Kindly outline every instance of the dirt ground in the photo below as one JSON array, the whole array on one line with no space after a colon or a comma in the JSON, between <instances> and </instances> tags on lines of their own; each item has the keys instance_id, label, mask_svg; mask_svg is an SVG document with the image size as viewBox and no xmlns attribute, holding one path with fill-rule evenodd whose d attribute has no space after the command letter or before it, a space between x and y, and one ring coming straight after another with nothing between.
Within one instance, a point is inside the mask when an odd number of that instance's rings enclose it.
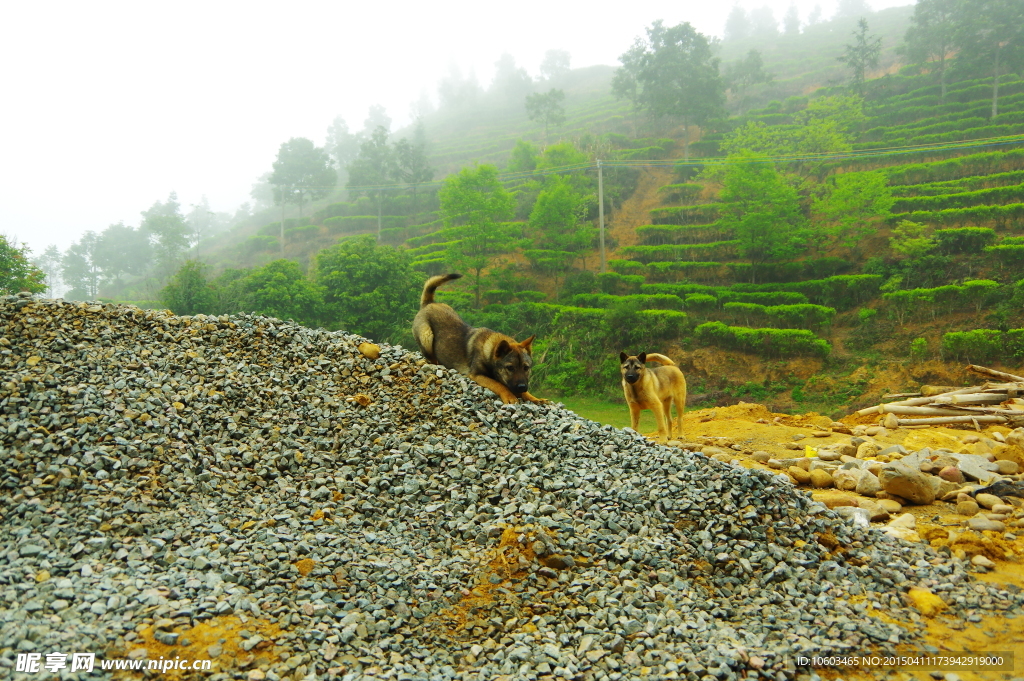
<instances>
[{"instance_id":1,"label":"dirt ground","mask_svg":"<svg viewBox=\"0 0 1024 681\"><path fill-rule=\"evenodd\" d=\"M766 451L774 457L787 459L803 456L806 446L820 447L827 444L848 441L852 435L833 430L833 419L812 413L803 415L774 414L762 405L742 403L735 405L689 412L683 416L684 442L724 447L741 446L735 457L744 467L770 469L750 457L754 451ZM996 564L992 571L976 573L977 579L1024 589L1024 529L1016 530L1019 538L1009 539L997 532L974 533L964 527L965 518L957 514L953 503L937 501L927 506L905 506L903 510L916 516L918 534L937 548L947 545L953 550L961 549L968 558L980 552ZM924 640L942 651L968 651L973 652L1016 651L1014 672L993 672L955 671L962 681L1008 679L1024 676L1024 617L1011 618L1001 615L984 617L981 622L973 623L941 613L922 618L925 624ZM882 445L902 444L909 452L926 447L958 450L964 446L963 438L972 433L983 437L997 431L1008 434L1009 428L994 426L979 433L973 430L934 426L920 429L899 429L871 438ZM869 669L818 670L823 677L832 679L885 678L897 681L928 678L929 671L907 671L875 668ZM874 419L849 417L839 422L846 426L874 423ZM800 487L815 497L839 493ZM902 651L907 655L922 654L915 645ZM799 450L785 447L788 442L800 446ZM956 542L949 542L949 531L955 534Z\"/></svg>"}]
</instances>

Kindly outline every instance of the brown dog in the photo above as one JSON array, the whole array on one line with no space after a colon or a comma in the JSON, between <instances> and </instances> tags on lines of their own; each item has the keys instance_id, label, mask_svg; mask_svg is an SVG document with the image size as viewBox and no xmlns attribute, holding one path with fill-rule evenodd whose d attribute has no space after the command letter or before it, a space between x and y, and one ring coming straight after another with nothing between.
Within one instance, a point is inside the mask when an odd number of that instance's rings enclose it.
<instances>
[{"instance_id":1,"label":"brown dog","mask_svg":"<svg viewBox=\"0 0 1024 681\"><path fill-rule=\"evenodd\" d=\"M421 298L421 307L413 322L413 334L424 356L432 363L455 369L498 395L504 403L514 403L520 398L535 402L547 402L531 395L527 390L532 364L530 352L535 335L518 344L513 338L483 327L475 328L466 324L450 306L434 301L434 293L441 284L462 277L459 273L431 277L425 284Z\"/></svg>"},{"instance_id":2,"label":"brown dog","mask_svg":"<svg viewBox=\"0 0 1024 681\"><path fill-rule=\"evenodd\" d=\"M649 409L653 411L657 422L659 440L666 442L674 436L670 408L674 401L676 411L675 428L681 436L682 424L681 418L686 402L687 389L684 375L671 359L666 356L655 353L641 353L636 356L629 356L624 352L620 352L620 369L624 394L630 410L632 429L637 432L641 409ZM649 360L662 365L648 369L646 364Z\"/></svg>"}]
</instances>

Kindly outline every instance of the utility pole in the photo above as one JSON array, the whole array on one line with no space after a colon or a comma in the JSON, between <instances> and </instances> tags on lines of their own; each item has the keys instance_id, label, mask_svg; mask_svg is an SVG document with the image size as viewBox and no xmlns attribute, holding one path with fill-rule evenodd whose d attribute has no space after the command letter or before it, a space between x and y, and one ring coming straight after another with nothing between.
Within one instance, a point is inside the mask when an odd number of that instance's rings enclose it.
<instances>
[{"instance_id":1,"label":"utility pole","mask_svg":"<svg viewBox=\"0 0 1024 681\"><path fill-rule=\"evenodd\" d=\"M604 274L607 270L607 266L605 246L605 230L604 207L603 184L603 173L601 160L597 160L598 178L599 208L600 257L600 272Z\"/></svg>"}]
</instances>

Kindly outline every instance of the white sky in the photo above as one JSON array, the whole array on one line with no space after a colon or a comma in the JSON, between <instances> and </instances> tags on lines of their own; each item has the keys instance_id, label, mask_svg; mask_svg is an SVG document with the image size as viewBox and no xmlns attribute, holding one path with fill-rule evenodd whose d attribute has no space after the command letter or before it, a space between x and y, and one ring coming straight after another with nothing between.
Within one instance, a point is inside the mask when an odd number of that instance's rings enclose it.
<instances>
[{"instance_id":1,"label":"white sky","mask_svg":"<svg viewBox=\"0 0 1024 681\"><path fill-rule=\"evenodd\" d=\"M281 143L292 137L308 137L321 144L334 117L342 114L353 131L361 128L370 104L384 104L396 128L409 121L409 106L425 89L436 102L436 83L453 62L488 85L496 59L506 50L535 77L546 49L569 50L573 67L617 63L617 58L652 21L662 18L668 26L687 20L702 32L719 36L732 3L667 0L612 4L526 0L490 6L476 2L364 2L180 0L173 2L97 2L31 0L5 3L0 38L0 232L28 244L36 255L53 242L63 250L87 230L100 230L118 221L137 227L140 212L175 190L185 212L205 194L214 210L231 212L248 199L252 183L270 168ZM780 21L790 0L744 0L738 4L749 9L769 3ZM909 4L912 0L868 0L873 9ZM806 18L817 0L797 0L801 18ZM825 19L834 13L837 0L820 0Z\"/></svg>"}]
</instances>

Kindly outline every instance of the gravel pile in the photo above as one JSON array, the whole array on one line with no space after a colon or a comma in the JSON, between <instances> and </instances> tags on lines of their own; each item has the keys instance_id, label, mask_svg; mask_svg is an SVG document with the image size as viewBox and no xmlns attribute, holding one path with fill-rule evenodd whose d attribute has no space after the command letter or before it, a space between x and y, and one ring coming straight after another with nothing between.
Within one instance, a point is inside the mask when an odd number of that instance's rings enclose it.
<instances>
[{"instance_id":1,"label":"gravel pile","mask_svg":"<svg viewBox=\"0 0 1024 681\"><path fill-rule=\"evenodd\" d=\"M913 640L920 618L904 598L910 587L928 588L968 620L987 610L1020 611L1024 596L970 580L965 562L846 523L775 474L742 469L588 421L555 406L501 405L490 392L399 347L367 345L364 338L254 316L184 317L129 307L8 297L0 302L0 677L13 670L17 653L94 652L101 656L213 658L215 671L195 678L493 679L790 678L807 672L794 667L797 653L861 653ZM226 634L211 645L197 643L218 625Z\"/></svg>"}]
</instances>

